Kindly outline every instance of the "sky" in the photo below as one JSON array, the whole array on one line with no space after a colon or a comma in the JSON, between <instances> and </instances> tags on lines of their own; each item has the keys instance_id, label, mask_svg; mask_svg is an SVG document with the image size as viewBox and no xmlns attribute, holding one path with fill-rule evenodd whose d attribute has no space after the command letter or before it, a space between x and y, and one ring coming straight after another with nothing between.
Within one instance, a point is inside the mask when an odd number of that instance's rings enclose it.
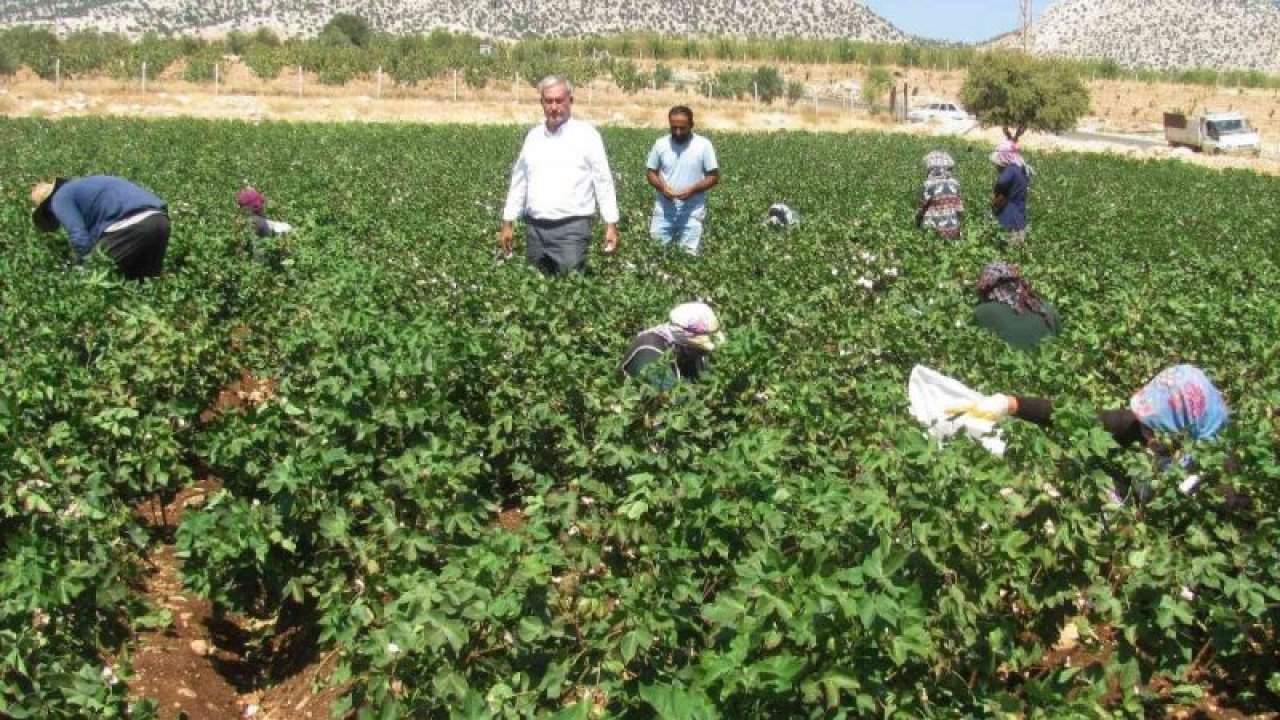
<instances>
[{"instance_id":1,"label":"sky","mask_svg":"<svg viewBox=\"0 0 1280 720\"><path fill-rule=\"evenodd\" d=\"M999 34L1015 29L1019 23L1021 3L1017 0L862 0L863 4L907 33L933 39L961 42L975 42L989 39ZM1034 10L1036 17L1050 4L1050 0L1034 0Z\"/></svg>"}]
</instances>

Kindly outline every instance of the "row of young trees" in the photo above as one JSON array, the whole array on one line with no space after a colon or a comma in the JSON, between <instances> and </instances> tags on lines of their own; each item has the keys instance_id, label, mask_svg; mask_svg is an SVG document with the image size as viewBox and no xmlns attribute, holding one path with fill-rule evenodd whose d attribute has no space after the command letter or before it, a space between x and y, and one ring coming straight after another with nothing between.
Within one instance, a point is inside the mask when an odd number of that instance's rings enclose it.
<instances>
[{"instance_id":1,"label":"row of young trees","mask_svg":"<svg viewBox=\"0 0 1280 720\"><path fill-rule=\"evenodd\" d=\"M195 82L212 80L216 64L226 55L238 55L259 78L274 79L287 67L299 66L316 74L322 83L339 84L381 68L397 84L411 86L450 70L458 70L470 86L481 87L494 80L513 77L536 78L553 68L582 82L610 74L625 91L662 86L673 81L665 62L683 60L729 60L744 63L835 63L882 67L921 67L942 70L968 68L989 54L970 46L942 44L888 44L839 39L688 37L634 33L603 37L525 39L514 43L495 43L487 39L440 30L424 35L394 35L376 32L359 16L339 13L315 37L282 39L266 28L251 33L234 31L217 40L149 33L133 41L120 34L81 30L60 38L45 29L22 27L0 30L0 74L11 74L24 65L43 78L53 78L57 59L63 76L108 75L124 78L137 77L145 63L149 73L159 73L184 58L184 78ZM1109 60L1087 62L1055 58L1048 61L1063 72L1102 78L1130 78L1231 86L1280 88L1280 78L1255 71L1222 72L1199 70L1168 72L1128 70ZM732 72L700 86L704 92L742 97L755 93L771 99L785 96L796 89L772 84L771 75L746 79ZM658 60L658 69L651 72L641 70L632 60Z\"/></svg>"}]
</instances>

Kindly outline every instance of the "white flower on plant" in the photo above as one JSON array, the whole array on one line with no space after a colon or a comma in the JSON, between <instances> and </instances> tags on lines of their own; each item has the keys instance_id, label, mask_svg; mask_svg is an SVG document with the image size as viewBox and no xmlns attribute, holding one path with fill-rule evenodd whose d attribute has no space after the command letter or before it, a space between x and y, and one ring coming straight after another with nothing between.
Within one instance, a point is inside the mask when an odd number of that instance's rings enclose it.
<instances>
[{"instance_id":1,"label":"white flower on plant","mask_svg":"<svg viewBox=\"0 0 1280 720\"><path fill-rule=\"evenodd\" d=\"M580 531L579 527L575 523L568 528L567 534L570 536L574 536L578 535Z\"/></svg>"},{"instance_id":2,"label":"white flower on plant","mask_svg":"<svg viewBox=\"0 0 1280 720\"><path fill-rule=\"evenodd\" d=\"M1194 600L1196 596L1193 590L1186 586L1182 586L1180 590L1180 597L1185 601L1190 602Z\"/></svg>"},{"instance_id":3,"label":"white flower on plant","mask_svg":"<svg viewBox=\"0 0 1280 720\"><path fill-rule=\"evenodd\" d=\"M388 642L386 646L386 650L387 654L393 657L401 653L401 647L397 643L393 642Z\"/></svg>"},{"instance_id":4,"label":"white flower on plant","mask_svg":"<svg viewBox=\"0 0 1280 720\"><path fill-rule=\"evenodd\" d=\"M103 682L109 686L114 686L118 684L120 680L113 666L108 665L103 668L101 675Z\"/></svg>"}]
</instances>

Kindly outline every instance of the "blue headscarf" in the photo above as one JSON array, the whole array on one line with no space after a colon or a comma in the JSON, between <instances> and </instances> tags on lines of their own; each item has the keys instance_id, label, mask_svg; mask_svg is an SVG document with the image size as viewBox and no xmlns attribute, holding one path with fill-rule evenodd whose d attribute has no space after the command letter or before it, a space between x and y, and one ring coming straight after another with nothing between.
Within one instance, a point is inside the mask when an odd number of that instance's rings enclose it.
<instances>
[{"instance_id":1,"label":"blue headscarf","mask_svg":"<svg viewBox=\"0 0 1280 720\"><path fill-rule=\"evenodd\" d=\"M1130 398L1130 407L1142 424L1153 431L1164 433L1184 433L1194 441L1212 439L1227 422L1229 411L1219 391L1199 368L1186 364L1167 367Z\"/></svg>"}]
</instances>

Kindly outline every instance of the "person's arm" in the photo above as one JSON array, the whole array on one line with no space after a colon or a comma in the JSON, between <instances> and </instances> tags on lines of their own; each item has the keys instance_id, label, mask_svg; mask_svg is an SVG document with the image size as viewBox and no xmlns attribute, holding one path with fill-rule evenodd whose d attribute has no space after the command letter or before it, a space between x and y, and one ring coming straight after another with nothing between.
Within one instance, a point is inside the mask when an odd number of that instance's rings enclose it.
<instances>
[{"instance_id":1,"label":"person's arm","mask_svg":"<svg viewBox=\"0 0 1280 720\"><path fill-rule=\"evenodd\" d=\"M921 193L915 218L915 223L917 227L921 226L925 215L932 202L933 198L926 187Z\"/></svg>"},{"instance_id":2,"label":"person's arm","mask_svg":"<svg viewBox=\"0 0 1280 720\"><path fill-rule=\"evenodd\" d=\"M991 208L994 213L999 213L1008 203L1008 196L1012 189L1013 181L1008 168L1002 169L1002 171L993 188L993 197L991 201Z\"/></svg>"},{"instance_id":3,"label":"person's arm","mask_svg":"<svg viewBox=\"0 0 1280 720\"><path fill-rule=\"evenodd\" d=\"M588 165L592 174L592 183L594 195L602 218L606 225L605 229L604 252L611 252L616 248L618 241L617 223L620 216L616 198L616 190L602 138L597 131L593 131L593 137L587 151Z\"/></svg>"},{"instance_id":4,"label":"person's arm","mask_svg":"<svg viewBox=\"0 0 1280 720\"><path fill-rule=\"evenodd\" d=\"M83 216L71 193L64 189L53 197L50 203L50 209L59 222L67 231L69 243L74 251L76 263L80 262L92 251L94 243L90 236Z\"/></svg>"},{"instance_id":5,"label":"person's arm","mask_svg":"<svg viewBox=\"0 0 1280 720\"><path fill-rule=\"evenodd\" d=\"M675 193L663 180L659 171L653 168L646 168L646 181L661 195L669 199L674 199Z\"/></svg>"},{"instance_id":6,"label":"person's arm","mask_svg":"<svg viewBox=\"0 0 1280 720\"><path fill-rule=\"evenodd\" d=\"M508 253L512 250L514 239L514 222L524 210L527 197L528 185L528 170L525 150L523 146L512 169L508 193L500 221L499 242L501 248Z\"/></svg>"},{"instance_id":7,"label":"person's arm","mask_svg":"<svg viewBox=\"0 0 1280 720\"><path fill-rule=\"evenodd\" d=\"M678 200L686 200L699 193L705 192L716 185L719 181L719 170L713 170L705 174L702 180L674 194L674 198Z\"/></svg>"},{"instance_id":8,"label":"person's arm","mask_svg":"<svg viewBox=\"0 0 1280 720\"><path fill-rule=\"evenodd\" d=\"M1119 446L1126 446L1142 442L1144 438L1141 424L1136 415L1129 409L1098 410L1097 417L1099 422ZM1034 397L1008 396L1009 415L1043 427L1052 427L1053 402L1050 398Z\"/></svg>"}]
</instances>

